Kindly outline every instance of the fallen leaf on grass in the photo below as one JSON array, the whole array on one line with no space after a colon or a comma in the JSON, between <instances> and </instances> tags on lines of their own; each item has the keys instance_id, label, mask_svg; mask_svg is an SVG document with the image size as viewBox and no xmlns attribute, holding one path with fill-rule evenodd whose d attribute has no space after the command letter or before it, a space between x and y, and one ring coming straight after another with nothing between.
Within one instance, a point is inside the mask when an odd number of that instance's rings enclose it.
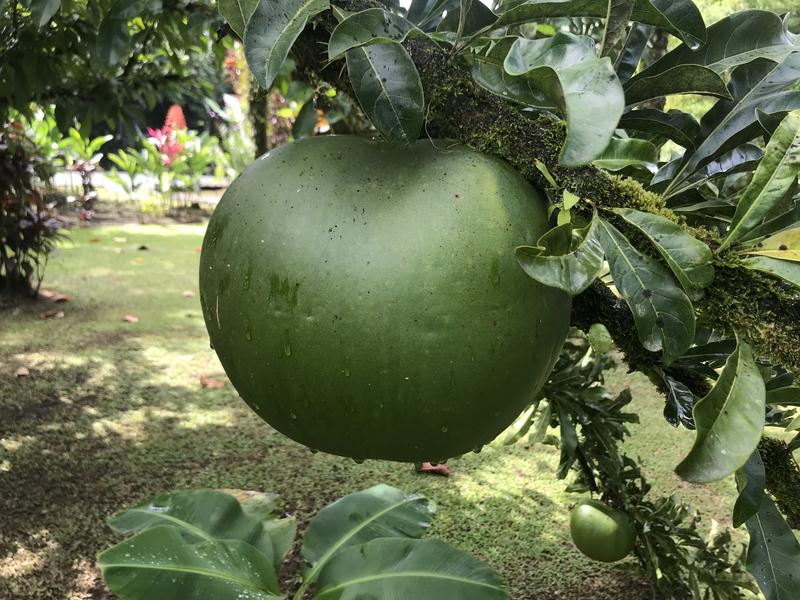
<instances>
[{"instance_id":1,"label":"fallen leaf on grass","mask_svg":"<svg viewBox=\"0 0 800 600\"><path fill-rule=\"evenodd\" d=\"M63 294L50 290L40 290L39 294L41 298L57 303L72 301L72 297L68 295Z\"/></svg>"},{"instance_id":2,"label":"fallen leaf on grass","mask_svg":"<svg viewBox=\"0 0 800 600\"><path fill-rule=\"evenodd\" d=\"M43 319L60 319L65 317L64 311L56 310L51 310L39 315Z\"/></svg>"},{"instance_id":3,"label":"fallen leaf on grass","mask_svg":"<svg viewBox=\"0 0 800 600\"><path fill-rule=\"evenodd\" d=\"M114 237L113 240L116 243L125 243L127 242L127 238L123 237Z\"/></svg>"},{"instance_id":4,"label":"fallen leaf on grass","mask_svg":"<svg viewBox=\"0 0 800 600\"><path fill-rule=\"evenodd\" d=\"M90 243L98 243L102 240L100 238L95 236L95 237L90 238Z\"/></svg>"},{"instance_id":5,"label":"fallen leaf on grass","mask_svg":"<svg viewBox=\"0 0 800 600\"><path fill-rule=\"evenodd\" d=\"M140 257L138 258L137 258L132 261L131 260L132 264L141 265L145 263L144 258Z\"/></svg>"},{"instance_id":6,"label":"fallen leaf on grass","mask_svg":"<svg viewBox=\"0 0 800 600\"><path fill-rule=\"evenodd\" d=\"M449 477L450 473L449 469L446 465L442 464L433 465L432 463L422 463L422 465L416 469L417 472L427 474L439 475Z\"/></svg>"},{"instance_id":7,"label":"fallen leaf on grass","mask_svg":"<svg viewBox=\"0 0 800 600\"><path fill-rule=\"evenodd\" d=\"M182 292L182 296L188 298L194 297L195 295L195 293L191 290L187 290Z\"/></svg>"},{"instance_id":8,"label":"fallen leaf on grass","mask_svg":"<svg viewBox=\"0 0 800 600\"><path fill-rule=\"evenodd\" d=\"M51 300L56 296L56 292L50 291L52 290L43 289L39 291L39 295L43 298L46 299Z\"/></svg>"},{"instance_id":9,"label":"fallen leaf on grass","mask_svg":"<svg viewBox=\"0 0 800 600\"><path fill-rule=\"evenodd\" d=\"M121 319L125 322L132 323L137 323L139 322L139 318L137 316L128 314L130 315L126 315Z\"/></svg>"},{"instance_id":10,"label":"fallen leaf on grass","mask_svg":"<svg viewBox=\"0 0 800 600\"><path fill-rule=\"evenodd\" d=\"M204 376L200 376L199 381L202 388L207 389L219 389L225 387L225 382Z\"/></svg>"},{"instance_id":11,"label":"fallen leaf on grass","mask_svg":"<svg viewBox=\"0 0 800 600\"><path fill-rule=\"evenodd\" d=\"M122 254L124 251L124 249L120 247L117 247L113 248L113 251L118 254Z\"/></svg>"},{"instance_id":12,"label":"fallen leaf on grass","mask_svg":"<svg viewBox=\"0 0 800 600\"><path fill-rule=\"evenodd\" d=\"M30 376L30 372L28 368L25 367L21 367L16 370L15 375L18 378L26 377Z\"/></svg>"}]
</instances>

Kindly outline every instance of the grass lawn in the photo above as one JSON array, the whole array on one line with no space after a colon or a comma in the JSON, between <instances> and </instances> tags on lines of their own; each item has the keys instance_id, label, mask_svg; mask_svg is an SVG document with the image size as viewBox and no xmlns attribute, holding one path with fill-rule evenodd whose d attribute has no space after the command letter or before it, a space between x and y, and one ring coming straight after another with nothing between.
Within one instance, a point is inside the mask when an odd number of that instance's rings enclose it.
<instances>
[{"instance_id":1,"label":"grass lawn","mask_svg":"<svg viewBox=\"0 0 800 600\"><path fill-rule=\"evenodd\" d=\"M313 453L277 433L248 410L229 384L217 389L203 388L199 379L226 380L209 345L199 305L197 270L203 227L198 225L152 226L122 225L75 230L51 260L44 287L73 297L62 305L43 300L0 311L0 599L83 599L108 597L93 568L95 554L115 540L103 519L130 503L170 490L197 487L253 489L280 493L287 511L304 520L336 497L382 482L428 495L440 508L431 533L486 560L507 578L515 600L644 598L641 586L618 570L586 560L570 545L568 530L569 508L575 499L553 475L559 457L551 446L505 448L496 444L449 463L454 475L450 479L416 475L410 465L368 461L360 466L347 459ZM642 423L634 428L628 452L640 456L658 495L678 491L700 508L704 516L727 522L735 493L728 483L696 489L680 482L670 471L692 443L693 433L670 428L660 416L663 403L643 377L615 371L608 380L613 389L632 385ZM63 310L64 318L45 319L40 316L50 310ZM15 377L19 367L29 368L30 377ZM123 321L126 315L138 317L138 322Z\"/></svg>"}]
</instances>

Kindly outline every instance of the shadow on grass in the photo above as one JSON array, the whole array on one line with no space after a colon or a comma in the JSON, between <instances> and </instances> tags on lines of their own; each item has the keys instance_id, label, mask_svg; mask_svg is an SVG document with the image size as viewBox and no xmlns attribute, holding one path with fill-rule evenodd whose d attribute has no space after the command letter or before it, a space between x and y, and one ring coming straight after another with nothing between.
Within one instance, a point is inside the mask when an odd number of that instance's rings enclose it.
<instances>
[{"instance_id":1,"label":"shadow on grass","mask_svg":"<svg viewBox=\"0 0 800 600\"><path fill-rule=\"evenodd\" d=\"M566 506L559 502L561 482L542 491L542 473L524 472L540 462L550 478L553 464L523 454L531 451L489 447L480 455L453 462L455 475L450 480L416 475L409 465L371 461L360 466L344 458L312 453L278 434L249 411L231 388L204 390L178 377L169 382L170 366L148 358L148 350L133 332L84 336L82 343L99 350L67 364L46 364L34 370L31 378L17 379L5 372L0 380L0 598L51 599L98 599L108 597L93 566L97 552L118 541L105 525L105 518L126 506L165 491L198 487L251 489L276 492L284 498L286 511L298 516L301 526L322 507L344 494L382 482L426 494L440 507L432 533L488 561L508 578L514 600L638 598L633 584L621 575L579 559L565 538ZM290 587L298 573L285 570L284 579Z\"/></svg>"}]
</instances>

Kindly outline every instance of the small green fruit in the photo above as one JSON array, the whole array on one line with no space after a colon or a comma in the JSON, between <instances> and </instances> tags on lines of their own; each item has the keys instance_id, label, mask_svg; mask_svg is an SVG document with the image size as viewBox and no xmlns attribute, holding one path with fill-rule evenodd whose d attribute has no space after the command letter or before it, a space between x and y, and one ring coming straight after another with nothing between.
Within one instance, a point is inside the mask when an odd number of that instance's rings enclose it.
<instances>
[{"instance_id":1,"label":"small green fruit","mask_svg":"<svg viewBox=\"0 0 800 600\"><path fill-rule=\"evenodd\" d=\"M544 199L506 163L461 147L435 148L428 140L407 147L346 136L312 138L280 147L252 164L227 190L209 224L202 251L200 285L202 305L211 342L237 392L265 420L287 436L314 449L357 459L374 458L411 462L440 461L485 445L512 423L545 382L567 334L571 298L528 278L516 262L514 248L534 244L548 228Z\"/></svg>"},{"instance_id":2,"label":"small green fruit","mask_svg":"<svg viewBox=\"0 0 800 600\"><path fill-rule=\"evenodd\" d=\"M636 531L629 517L623 512L614 509L599 501L588 499L580 502L572 511L570 521L570 529L573 542L580 551L588 557L603 562L616 562L628 556L633 549L636 537Z\"/></svg>"}]
</instances>

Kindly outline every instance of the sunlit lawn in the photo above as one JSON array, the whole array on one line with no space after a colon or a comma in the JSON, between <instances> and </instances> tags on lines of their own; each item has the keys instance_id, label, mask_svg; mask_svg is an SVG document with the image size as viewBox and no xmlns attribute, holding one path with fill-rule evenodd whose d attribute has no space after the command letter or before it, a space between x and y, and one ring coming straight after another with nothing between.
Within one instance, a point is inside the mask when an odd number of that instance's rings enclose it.
<instances>
[{"instance_id":1,"label":"sunlit lawn","mask_svg":"<svg viewBox=\"0 0 800 600\"><path fill-rule=\"evenodd\" d=\"M251 489L277 492L284 498L286 510L304 520L335 497L381 482L424 493L435 501L439 510L432 533L487 560L508 579L514 600L639 598L641 587L618 571L586 560L573 549L568 537L568 511L574 499L553 476L559 453L551 446L505 448L497 444L449 463L454 475L450 479L416 475L410 465L368 461L360 466L347 459L312 453L272 430L247 409L229 385L217 390L201 387L200 377L224 382L224 374L208 344L200 310L196 276L203 226L130 226L77 229L50 262L45 287L73 297L64 304L42 301L0 311L0 599L106 598L92 565L95 553L115 540L103 519L127 504L171 489L198 487ZM640 457L659 494L676 490L698 504L705 516L726 519L734 496L728 484L698 489L679 483L670 471L693 441L691 432L670 429L660 416L663 402L643 378L616 371L609 380L614 389L632 384L643 424L636 426L627 451ZM42 313L63 309L63 319L42 319ZM29 368L30 377L15 377L19 367ZM123 321L126 315L137 317L139 322Z\"/></svg>"}]
</instances>

